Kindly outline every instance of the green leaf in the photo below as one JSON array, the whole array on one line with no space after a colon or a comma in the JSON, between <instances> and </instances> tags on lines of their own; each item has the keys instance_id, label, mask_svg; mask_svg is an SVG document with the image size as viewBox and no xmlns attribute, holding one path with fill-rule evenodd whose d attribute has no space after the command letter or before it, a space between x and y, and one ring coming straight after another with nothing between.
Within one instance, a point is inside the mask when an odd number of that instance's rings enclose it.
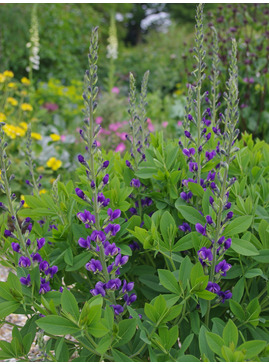
<instances>
[{"instance_id":1,"label":"green leaf","mask_svg":"<svg viewBox=\"0 0 269 364\"><path fill-rule=\"evenodd\" d=\"M127 320L120 321L119 324L119 329L117 337L118 341L114 344L113 343L113 347L119 347L129 342L134 335L136 330L136 320L134 319L125 319Z\"/></svg>"},{"instance_id":2,"label":"green leaf","mask_svg":"<svg viewBox=\"0 0 269 364\"><path fill-rule=\"evenodd\" d=\"M193 264L192 266L192 264L189 257L187 255L182 262L180 266L179 273L179 281L182 285L183 289L185 290L187 283L189 279Z\"/></svg>"},{"instance_id":3,"label":"green leaf","mask_svg":"<svg viewBox=\"0 0 269 364\"><path fill-rule=\"evenodd\" d=\"M174 239L177 228L174 220L171 214L167 211L162 215L160 222L160 228L162 236L167 246L171 248L174 243Z\"/></svg>"},{"instance_id":4,"label":"green leaf","mask_svg":"<svg viewBox=\"0 0 269 364\"><path fill-rule=\"evenodd\" d=\"M12 301L8 301L4 302L1 302L0 305L0 319L4 318L10 314L15 312L20 306L20 303Z\"/></svg>"},{"instance_id":5,"label":"green leaf","mask_svg":"<svg viewBox=\"0 0 269 364\"><path fill-rule=\"evenodd\" d=\"M236 252L239 254L246 256L255 256L259 255L259 252L253 244L245 240L236 238L233 238L231 248Z\"/></svg>"},{"instance_id":6,"label":"green leaf","mask_svg":"<svg viewBox=\"0 0 269 364\"><path fill-rule=\"evenodd\" d=\"M147 303L145 303L144 310L144 311L146 315L152 322L157 323L158 319L158 315L157 311L154 306L151 305Z\"/></svg>"},{"instance_id":7,"label":"green leaf","mask_svg":"<svg viewBox=\"0 0 269 364\"><path fill-rule=\"evenodd\" d=\"M238 338L238 330L236 326L230 318L229 320L225 327L223 331L223 339L226 346L230 346L231 343L233 343L235 348L237 346Z\"/></svg>"},{"instance_id":8,"label":"green leaf","mask_svg":"<svg viewBox=\"0 0 269 364\"><path fill-rule=\"evenodd\" d=\"M101 354L102 354L106 353L109 348L110 348L111 344L112 337L111 334L108 334L102 338L99 342L97 348L96 346L96 351Z\"/></svg>"},{"instance_id":9,"label":"green leaf","mask_svg":"<svg viewBox=\"0 0 269 364\"><path fill-rule=\"evenodd\" d=\"M63 308L64 313L71 314L73 318L77 321L78 321L79 317L79 310L77 302L75 298L71 292L65 287L62 293L61 300L62 310Z\"/></svg>"},{"instance_id":10,"label":"green leaf","mask_svg":"<svg viewBox=\"0 0 269 364\"><path fill-rule=\"evenodd\" d=\"M66 264L72 266L73 264L73 256L72 249L69 247L65 252L64 256L64 260Z\"/></svg>"},{"instance_id":11,"label":"green leaf","mask_svg":"<svg viewBox=\"0 0 269 364\"><path fill-rule=\"evenodd\" d=\"M181 294L181 289L180 291L179 285L175 277L170 271L162 269L158 269L158 272L161 285L170 291L176 294Z\"/></svg>"},{"instance_id":12,"label":"green leaf","mask_svg":"<svg viewBox=\"0 0 269 364\"><path fill-rule=\"evenodd\" d=\"M59 362L68 362L69 358L69 354L68 347L64 340L64 338L60 338L62 339L57 340L55 353L56 359Z\"/></svg>"},{"instance_id":13,"label":"green leaf","mask_svg":"<svg viewBox=\"0 0 269 364\"><path fill-rule=\"evenodd\" d=\"M219 356L221 357L222 355L221 349L223 345L224 347L224 342L222 338L218 335L210 332L206 332L206 336L207 342L211 350Z\"/></svg>"},{"instance_id":14,"label":"green leaf","mask_svg":"<svg viewBox=\"0 0 269 364\"><path fill-rule=\"evenodd\" d=\"M66 335L74 333L79 331L79 327L70 321L62 317L60 317L56 315L51 315L46 317L45 317L38 320L36 322L39 327L48 333L54 335Z\"/></svg>"},{"instance_id":15,"label":"green leaf","mask_svg":"<svg viewBox=\"0 0 269 364\"><path fill-rule=\"evenodd\" d=\"M193 242L192 237L198 234L196 232L192 232L184 236L177 241L173 247L173 252L183 251L188 250L193 248Z\"/></svg>"},{"instance_id":16,"label":"green leaf","mask_svg":"<svg viewBox=\"0 0 269 364\"><path fill-rule=\"evenodd\" d=\"M203 299L207 300L211 300L215 298L216 296L217 295L212 292L205 290L204 291L196 292L195 293L197 296Z\"/></svg>"},{"instance_id":17,"label":"green leaf","mask_svg":"<svg viewBox=\"0 0 269 364\"><path fill-rule=\"evenodd\" d=\"M198 261L193 267L191 271L191 285L193 288L196 284L197 280L203 276L204 276L204 272L201 264Z\"/></svg>"},{"instance_id":18,"label":"green leaf","mask_svg":"<svg viewBox=\"0 0 269 364\"><path fill-rule=\"evenodd\" d=\"M211 351L207 342L206 334L208 331L208 329L204 326L202 326L199 333L199 345L200 353L204 353L209 360L209 361L213 362L214 360L214 355L212 351Z\"/></svg>"},{"instance_id":19,"label":"green leaf","mask_svg":"<svg viewBox=\"0 0 269 364\"><path fill-rule=\"evenodd\" d=\"M201 185L196 184L198 183L188 182L188 187L190 190L194 195L202 198L204 194L204 190Z\"/></svg>"},{"instance_id":20,"label":"green leaf","mask_svg":"<svg viewBox=\"0 0 269 364\"><path fill-rule=\"evenodd\" d=\"M253 216L242 216L235 219L227 225L225 229L224 230L223 235L226 237L230 237L236 234L243 233L241 232L246 232L247 230L250 226L252 222L253 218Z\"/></svg>"},{"instance_id":21,"label":"green leaf","mask_svg":"<svg viewBox=\"0 0 269 364\"><path fill-rule=\"evenodd\" d=\"M177 203L178 200L177 200L175 206L177 209L187 221L193 224L201 223L203 226L205 223L205 218L194 208L190 206L181 205Z\"/></svg>"},{"instance_id":22,"label":"green leaf","mask_svg":"<svg viewBox=\"0 0 269 364\"><path fill-rule=\"evenodd\" d=\"M243 309L239 303L231 299L229 301L230 308L232 312L240 321L244 321L245 319L245 314Z\"/></svg>"},{"instance_id":23,"label":"green leaf","mask_svg":"<svg viewBox=\"0 0 269 364\"><path fill-rule=\"evenodd\" d=\"M66 268L66 271L74 271L78 270L84 266L90 259L92 256L91 252L84 252L74 257L73 264L72 266Z\"/></svg>"},{"instance_id":24,"label":"green leaf","mask_svg":"<svg viewBox=\"0 0 269 364\"><path fill-rule=\"evenodd\" d=\"M115 349L112 349L112 355L115 360L115 362L131 362L133 361L130 357L119 351Z\"/></svg>"},{"instance_id":25,"label":"green leaf","mask_svg":"<svg viewBox=\"0 0 269 364\"><path fill-rule=\"evenodd\" d=\"M246 358L249 359L250 359L256 356L263 350L264 350L267 344L267 342L266 341L258 340L252 340L254 341L249 341L244 343L237 348L237 350L245 351Z\"/></svg>"}]
</instances>

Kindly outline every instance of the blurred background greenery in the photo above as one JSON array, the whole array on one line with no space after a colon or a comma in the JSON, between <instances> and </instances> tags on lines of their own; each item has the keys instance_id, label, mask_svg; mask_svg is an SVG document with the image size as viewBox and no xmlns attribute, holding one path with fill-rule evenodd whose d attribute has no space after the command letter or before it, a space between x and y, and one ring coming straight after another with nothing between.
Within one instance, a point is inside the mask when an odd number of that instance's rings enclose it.
<instances>
[{"instance_id":1,"label":"blurred background greenery","mask_svg":"<svg viewBox=\"0 0 269 364\"><path fill-rule=\"evenodd\" d=\"M183 133L182 122L184 118L188 83L193 83L192 70L196 67L193 56L195 15L196 4L131 4L95 4L0 4L0 91L3 102L0 112L0 121L6 121L10 140L10 149L21 172L20 160L23 152L19 142L26 137L20 126L31 123L33 132L39 134L34 143L35 160L40 168L47 170L47 159L56 157L67 171L74 169L76 154L80 151L79 132L83 118L83 76L87 66L87 55L91 29L99 25L99 53L98 68L99 102L96 114L96 122L101 123L102 129L98 137L102 147L122 152L127 150L125 135L128 130L128 103L129 71L135 75L138 90L146 69L150 71L147 114L149 131L163 130L166 137L178 138ZM224 93L232 37L236 38L238 45L238 55L240 106L241 112L240 129L251 133L255 136L269 141L269 73L269 32L268 28L269 4L205 4L204 24L207 72L204 91L212 92L209 80L211 66L213 26L217 29L219 42L220 93ZM36 20L39 41L35 51L32 40L34 27L33 14ZM29 58L34 51L39 65L29 71ZM31 104L30 110L21 112L22 102ZM27 87L19 81L25 76L31 79ZM225 104L221 95L219 111L224 112ZM5 77L5 70L13 71L15 77Z\"/></svg>"}]
</instances>

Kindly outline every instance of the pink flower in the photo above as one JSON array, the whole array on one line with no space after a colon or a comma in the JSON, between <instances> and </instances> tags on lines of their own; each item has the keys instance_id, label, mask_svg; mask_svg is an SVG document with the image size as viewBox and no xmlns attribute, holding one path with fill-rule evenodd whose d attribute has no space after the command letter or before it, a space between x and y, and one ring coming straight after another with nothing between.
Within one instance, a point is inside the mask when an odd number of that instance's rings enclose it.
<instances>
[{"instance_id":1,"label":"pink flower","mask_svg":"<svg viewBox=\"0 0 269 364\"><path fill-rule=\"evenodd\" d=\"M115 132L122 126L120 122L116 122L118 123L113 123L109 125L109 129Z\"/></svg>"},{"instance_id":2,"label":"pink flower","mask_svg":"<svg viewBox=\"0 0 269 364\"><path fill-rule=\"evenodd\" d=\"M182 126L182 121L178 121L177 124L179 127Z\"/></svg>"},{"instance_id":3,"label":"pink flower","mask_svg":"<svg viewBox=\"0 0 269 364\"><path fill-rule=\"evenodd\" d=\"M115 94L119 94L120 90L118 87L113 87L111 90L111 92Z\"/></svg>"},{"instance_id":4,"label":"pink flower","mask_svg":"<svg viewBox=\"0 0 269 364\"><path fill-rule=\"evenodd\" d=\"M117 132L116 131L116 134L121 140L125 141L126 139L126 132L121 133Z\"/></svg>"},{"instance_id":5,"label":"pink flower","mask_svg":"<svg viewBox=\"0 0 269 364\"><path fill-rule=\"evenodd\" d=\"M95 123L96 122L97 124L101 124L103 120L104 119L100 116L96 117Z\"/></svg>"},{"instance_id":6,"label":"pink flower","mask_svg":"<svg viewBox=\"0 0 269 364\"><path fill-rule=\"evenodd\" d=\"M101 145L101 143L97 140L96 139L97 146L100 147Z\"/></svg>"},{"instance_id":7,"label":"pink flower","mask_svg":"<svg viewBox=\"0 0 269 364\"><path fill-rule=\"evenodd\" d=\"M101 134L110 135L111 133L111 132L102 128L101 128L99 132Z\"/></svg>"},{"instance_id":8,"label":"pink flower","mask_svg":"<svg viewBox=\"0 0 269 364\"><path fill-rule=\"evenodd\" d=\"M115 152L123 152L126 148L125 144L123 143L119 143L115 150Z\"/></svg>"},{"instance_id":9,"label":"pink flower","mask_svg":"<svg viewBox=\"0 0 269 364\"><path fill-rule=\"evenodd\" d=\"M61 135L61 140L63 143L66 139L66 136L65 135Z\"/></svg>"},{"instance_id":10,"label":"pink flower","mask_svg":"<svg viewBox=\"0 0 269 364\"><path fill-rule=\"evenodd\" d=\"M149 117L147 120L148 126L148 130L151 132L153 132L155 129L152 123L151 124L151 120Z\"/></svg>"},{"instance_id":11,"label":"pink flower","mask_svg":"<svg viewBox=\"0 0 269 364\"><path fill-rule=\"evenodd\" d=\"M48 102L44 104L43 103L43 108L47 109L50 113L51 112L55 111L60 107L56 104L54 103L50 103Z\"/></svg>"},{"instance_id":12,"label":"pink flower","mask_svg":"<svg viewBox=\"0 0 269 364\"><path fill-rule=\"evenodd\" d=\"M162 125L165 129L168 125L168 121L164 121L163 123L162 121Z\"/></svg>"}]
</instances>

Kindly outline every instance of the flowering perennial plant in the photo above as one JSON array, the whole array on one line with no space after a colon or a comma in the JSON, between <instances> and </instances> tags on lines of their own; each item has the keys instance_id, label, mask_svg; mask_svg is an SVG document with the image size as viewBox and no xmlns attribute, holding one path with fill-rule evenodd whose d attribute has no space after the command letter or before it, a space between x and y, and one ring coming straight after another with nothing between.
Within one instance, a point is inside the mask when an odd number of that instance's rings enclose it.
<instances>
[{"instance_id":1,"label":"flowering perennial plant","mask_svg":"<svg viewBox=\"0 0 269 364\"><path fill-rule=\"evenodd\" d=\"M144 74L138 106L136 98L135 79L131 73L129 102L130 130L126 136L131 150L123 156L112 152L106 153L98 147L102 120L96 116L98 89L98 28L92 30L88 59L90 64L84 78L84 126L78 131L85 148L78 156L77 180L60 182L60 175L53 181L51 191L47 191L40 185L43 174L35 165L32 144L33 134L29 124L26 129L27 184L32 190L19 202L11 187L16 177L9 171L14 168L7 155L12 142L7 144L8 134L5 130L5 114L1 113L0 158L1 219L0 240L2 252L0 263L12 269L6 282L0 282L0 325L10 322L5 318L12 313L24 314L28 319L23 327L14 326L11 343L0 341L0 359L68 361L151 361L155 362L188 361L268 361L268 279L269 275L268 178L269 148L263 141L255 143L248 134L238 141L239 130L237 48L235 40L231 40L229 59L228 81L223 96L218 93L221 88L218 52L218 36L215 31L212 62L212 73L206 68L206 53L204 48L203 5L197 7L194 57L197 63L188 86L188 94L183 123L185 133L180 140L164 140L163 133L149 134L148 127L150 123L146 115L148 72ZM55 157L46 156L47 167L58 173L62 162ZM32 357L30 349L35 337L39 350L38 357ZM14 75L6 71L2 76L3 83ZM206 90L207 73L210 77L210 92ZM51 133L50 142L57 142L57 134ZM31 113L30 107L23 105L24 113ZM9 99L9 105L16 108L14 100Z\"/></svg>"}]
</instances>

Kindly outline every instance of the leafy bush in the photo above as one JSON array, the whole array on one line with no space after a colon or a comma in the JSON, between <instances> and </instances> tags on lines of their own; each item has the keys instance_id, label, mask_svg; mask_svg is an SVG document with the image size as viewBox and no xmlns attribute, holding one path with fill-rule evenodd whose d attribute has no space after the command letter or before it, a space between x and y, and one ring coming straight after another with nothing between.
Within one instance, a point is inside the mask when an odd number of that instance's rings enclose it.
<instances>
[{"instance_id":1,"label":"leafy bush","mask_svg":"<svg viewBox=\"0 0 269 364\"><path fill-rule=\"evenodd\" d=\"M135 78L130 73L128 150L123 157L118 153L101 151L98 147L97 137L101 127L96 123L98 92L97 82L98 40L97 27L92 30L89 52L89 66L84 79L84 124L80 131L81 140L85 143L85 155L79 154L75 180L54 181L50 192L40 194L39 178L34 167L31 132L29 126L27 132L27 164L31 193L18 203L9 183L14 177L10 172L13 167L7 155L8 148L2 120L0 147L1 179L0 187L6 198L0 205L2 209L0 234L2 249L1 264L12 269L6 282L0 282L0 319L4 324L9 313L21 313L28 316L24 327L14 326L11 343L0 341L0 359L28 360L30 348L36 336L39 349L39 360L68 361L267 361L269 355L268 334L269 200L269 145L245 133L239 141L239 114L237 52L236 40L232 40L226 91L222 101L226 110L219 114L216 88L219 78L218 57L213 60L213 95L208 106L208 94L205 90L205 61L203 22L203 5L199 4L197 8L194 52L198 67L194 69L195 85L189 84L184 117L182 121L184 132L179 140L164 138L162 131L151 135L148 129L147 106L148 71L143 75L140 94L137 98ZM50 159L51 168L57 170L60 161Z\"/></svg>"}]
</instances>

